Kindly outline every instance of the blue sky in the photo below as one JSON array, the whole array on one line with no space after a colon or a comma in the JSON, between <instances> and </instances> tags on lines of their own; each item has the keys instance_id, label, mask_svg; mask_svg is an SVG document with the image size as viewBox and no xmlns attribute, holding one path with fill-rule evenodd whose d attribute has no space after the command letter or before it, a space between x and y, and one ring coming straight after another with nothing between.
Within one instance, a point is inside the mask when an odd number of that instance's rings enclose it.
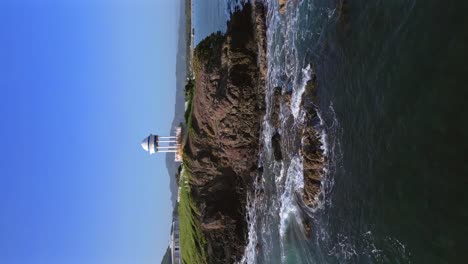
<instances>
[{"instance_id":1,"label":"blue sky","mask_svg":"<svg viewBox=\"0 0 468 264\"><path fill-rule=\"evenodd\" d=\"M2 0L0 4L0 148L0 264L61 264L76 263L85 264L158 263L168 245L172 207L170 202L169 181L163 156L150 156L141 149L140 141L150 133L165 133L169 130L173 115L175 91L175 67L179 1L147 0L20 0Z\"/></svg>"}]
</instances>

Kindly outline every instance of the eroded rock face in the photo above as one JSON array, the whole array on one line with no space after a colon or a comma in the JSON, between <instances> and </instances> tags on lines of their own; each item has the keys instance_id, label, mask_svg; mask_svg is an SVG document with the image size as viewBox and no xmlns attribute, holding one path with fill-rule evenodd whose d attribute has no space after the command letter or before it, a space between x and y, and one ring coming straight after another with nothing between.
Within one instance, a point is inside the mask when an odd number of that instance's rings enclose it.
<instances>
[{"instance_id":1,"label":"eroded rock face","mask_svg":"<svg viewBox=\"0 0 468 264\"><path fill-rule=\"evenodd\" d=\"M310 219L308 218L303 218L303 225L306 237L310 238L311 236L312 227L311 226Z\"/></svg>"},{"instance_id":2,"label":"eroded rock face","mask_svg":"<svg viewBox=\"0 0 468 264\"><path fill-rule=\"evenodd\" d=\"M195 91L193 101L192 126L184 151L191 162L188 166L192 173L192 196L200 212L202 232L206 239L206 250L209 263L235 263L242 257L247 241L247 225L245 215L247 192L256 178L258 171L257 167L261 121L264 114L264 78L265 66L262 61L265 57L263 46L265 41L264 11L261 3L254 6L247 4L242 10L233 13L226 34L215 34L202 41L194 52L197 62Z\"/></svg>"},{"instance_id":3,"label":"eroded rock face","mask_svg":"<svg viewBox=\"0 0 468 264\"><path fill-rule=\"evenodd\" d=\"M317 84L315 74L312 79L307 84L302 100L302 106L306 113L304 126L302 130L302 148L301 150L303 157L304 188L303 199L305 205L312 207L316 205L316 200L320 192L321 180L325 163L325 158L321 148L322 144L320 140L320 136L318 132L315 128L320 121L317 115L317 111L315 105L317 99L316 96Z\"/></svg>"},{"instance_id":4,"label":"eroded rock face","mask_svg":"<svg viewBox=\"0 0 468 264\"><path fill-rule=\"evenodd\" d=\"M289 91L285 92L283 95L283 99L285 103L289 108L291 104L292 90Z\"/></svg>"},{"instance_id":5,"label":"eroded rock face","mask_svg":"<svg viewBox=\"0 0 468 264\"><path fill-rule=\"evenodd\" d=\"M276 161L281 161L283 158L281 147L281 136L278 131L273 136L271 140L272 144L273 151L274 157Z\"/></svg>"},{"instance_id":6,"label":"eroded rock face","mask_svg":"<svg viewBox=\"0 0 468 264\"><path fill-rule=\"evenodd\" d=\"M278 0L279 6L279 12L282 14L284 14L286 10L287 0Z\"/></svg>"},{"instance_id":7,"label":"eroded rock face","mask_svg":"<svg viewBox=\"0 0 468 264\"><path fill-rule=\"evenodd\" d=\"M272 119L272 124L277 130L280 126L280 108L281 100L282 88L280 87L275 87L274 89L272 105L272 114L271 121Z\"/></svg>"}]
</instances>

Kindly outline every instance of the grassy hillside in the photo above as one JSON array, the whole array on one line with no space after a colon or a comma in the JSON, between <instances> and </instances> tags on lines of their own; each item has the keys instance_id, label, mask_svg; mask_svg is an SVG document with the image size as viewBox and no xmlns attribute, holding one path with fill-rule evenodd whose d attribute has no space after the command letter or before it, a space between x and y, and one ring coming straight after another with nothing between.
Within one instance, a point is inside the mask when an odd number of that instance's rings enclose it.
<instances>
[{"instance_id":1,"label":"grassy hillside","mask_svg":"<svg viewBox=\"0 0 468 264\"><path fill-rule=\"evenodd\" d=\"M180 232L180 242L181 254L183 263L190 264L202 264L207 263L205 249L205 240L201 231L201 225L199 220L200 216L197 208L192 199L190 183L191 178L190 167L190 160L184 154L179 179L179 201L178 208ZM189 132L189 137L192 129L192 116L193 100L195 89L195 82L193 79L189 79L185 87L186 108L184 118L185 116L186 128Z\"/></svg>"},{"instance_id":2,"label":"grassy hillside","mask_svg":"<svg viewBox=\"0 0 468 264\"><path fill-rule=\"evenodd\" d=\"M181 253L183 262L187 264L202 264L207 263L206 258L206 253L204 249L206 243L202 233L199 219L200 215L192 199L191 195L190 184L189 184L191 175L188 168L183 164L179 184L180 188L179 195L180 197L178 211L179 215L180 235ZM184 159L184 164L187 164L188 160Z\"/></svg>"}]
</instances>

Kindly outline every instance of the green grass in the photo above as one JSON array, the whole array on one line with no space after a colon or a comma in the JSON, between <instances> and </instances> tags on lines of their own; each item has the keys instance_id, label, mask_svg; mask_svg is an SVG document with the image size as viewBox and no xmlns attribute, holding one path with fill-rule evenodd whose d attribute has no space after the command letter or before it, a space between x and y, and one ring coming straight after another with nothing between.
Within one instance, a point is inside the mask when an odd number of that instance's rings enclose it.
<instances>
[{"instance_id":1,"label":"green grass","mask_svg":"<svg viewBox=\"0 0 468 264\"><path fill-rule=\"evenodd\" d=\"M188 104L184 114L186 124L189 129L191 126L192 111L193 105L193 100L195 89L195 81L194 79L189 79L187 82L186 86L185 84L185 100Z\"/></svg>"},{"instance_id":2,"label":"green grass","mask_svg":"<svg viewBox=\"0 0 468 264\"><path fill-rule=\"evenodd\" d=\"M179 195L180 196L178 208L179 217L181 254L183 262L187 264L203 264L207 263L206 258L205 246L206 242L201 230L201 226L199 218L200 214L195 204L192 199L190 189L190 179L191 175L188 168L183 165L179 184L180 188Z\"/></svg>"},{"instance_id":3,"label":"green grass","mask_svg":"<svg viewBox=\"0 0 468 264\"><path fill-rule=\"evenodd\" d=\"M179 185L179 200L178 207L180 234L180 245L182 261L186 264L207 264L207 255L205 249L206 241L201 230L200 213L191 195L191 160L187 154L183 153L183 157L182 168L180 172ZM187 108L184 115L185 119L185 126L189 137L193 137L197 135L193 130L192 124L193 108L193 101L195 94L195 80L192 78L187 81L185 88L185 100L187 103Z\"/></svg>"},{"instance_id":4,"label":"green grass","mask_svg":"<svg viewBox=\"0 0 468 264\"><path fill-rule=\"evenodd\" d=\"M194 95L195 91L195 80L193 79L189 79L185 87L185 100L187 103L187 108L184 115L185 119L186 129L188 132L188 136L190 137L194 137L195 135L192 124L193 102Z\"/></svg>"}]
</instances>

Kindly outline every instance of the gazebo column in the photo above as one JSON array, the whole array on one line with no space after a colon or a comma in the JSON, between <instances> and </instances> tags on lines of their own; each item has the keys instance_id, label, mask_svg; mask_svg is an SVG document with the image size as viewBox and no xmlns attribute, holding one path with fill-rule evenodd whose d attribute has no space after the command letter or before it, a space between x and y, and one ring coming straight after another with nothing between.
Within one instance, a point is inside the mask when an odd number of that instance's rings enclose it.
<instances>
[{"instance_id":1,"label":"gazebo column","mask_svg":"<svg viewBox=\"0 0 468 264\"><path fill-rule=\"evenodd\" d=\"M170 152L175 153L179 151L176 150L157 150L157 152L162 152L160 153L166 152Z\"/></svg>"}]
</instances>

